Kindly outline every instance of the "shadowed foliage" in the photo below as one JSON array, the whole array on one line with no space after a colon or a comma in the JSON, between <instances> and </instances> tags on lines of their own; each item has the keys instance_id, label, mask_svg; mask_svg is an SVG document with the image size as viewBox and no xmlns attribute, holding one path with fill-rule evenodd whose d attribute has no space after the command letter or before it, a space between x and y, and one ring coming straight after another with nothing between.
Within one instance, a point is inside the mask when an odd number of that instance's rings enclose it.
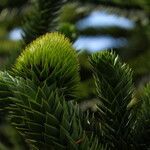
<instances>
[{"instance_id":1,"label":"shadowed foliage","mask_svg":"<svg viewBox=\"0 0 150 150\"><path fill-rule=\"evenodd\" d=\"M80 99L80 94L84 89L78 87L79 83L79 69L77 55L69 41L62 35L58 33L49 33L37 39L27 46L18 59L10 75L7 71L3 72L0 72L0 93L1 97L0 102L0 107L1 113L6 114L9 122L19 133L23 137L30 147L30 149L55 149L94 150L106 150L113 149L117 150L138 149L149 149L149 143L149 85L145 88L140 96L136 96L134 86L132 82L132 72L128 65L121 62L119 58L115 53L106 51L96 53L91 56L89 66L94 77L95 87L93 86L96 98L93 100L92 109L86 109L82 110L76 102L76 98ZM138 103L139 99L141 99L143 103Z\"/></svg>"},{"instance_id":2,"label":"shadowed foliage","mask_svg":"<svg viewBox=\"0 0 150 150\"><path fill-rule=\"evenodd\" d=\"M35 0L34 3L34 5L32 15L27 16L25 22L26 22L23 27L24 35L23 34L24 42L27 44L31 42L37 38L38 37L46 33L54 30L55 28L56 30L56 20L58 19L57 16L58 13L60 8L64 2L64 0L45 0Z\"/></svg>"}]
</instances>

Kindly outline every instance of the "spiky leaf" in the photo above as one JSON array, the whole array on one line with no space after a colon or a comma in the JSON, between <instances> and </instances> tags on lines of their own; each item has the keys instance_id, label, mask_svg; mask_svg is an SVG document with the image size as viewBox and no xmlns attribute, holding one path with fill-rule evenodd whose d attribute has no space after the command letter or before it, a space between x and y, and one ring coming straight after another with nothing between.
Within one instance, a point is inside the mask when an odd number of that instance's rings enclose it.
<instances>
[{"instance_id":1,"label":"spiky leaf","mask_svg":"<svg viewBox=\"0 0 150 150\"><path fill-rule=\"evenodd\" d=\"M133 123L133 119L131 114L131 110L127 107L132 99L133 90L132 77L132 72L129 67L125 64L121 63L118 57L112 52L105 51L103 52L99 52L93 55L91 59L91 63L93 68L96 87L98 96L100 101L97 107L97 111L95 114L95 123L99 132L99 134L104 141L108 141L109 142L111 147L115 147L115 149L119 149L130 148L130 144L128 144L128 140L130 139L130 134Z\"/></svg>"},{"instance_id":2,"label":"spiky leaf","mask_svg":"<svg viewBox=\"0 0 150 150\"><path fill-rule=\"evenodd\" d=\"M55 84L58 89L64 94L66 98L71 98L75 96L75 92L76 92L79 81L78 65L77 56L75 51L72 47L71 43L62 35L58 33L51 33L43 36L39 38L29 45L18 59L14 68L16 74L25 78L27 78L32 79L37 85L41 85L45 80L48 85Z\"/></svg>"},{"instance_id":3,"label":"spiky leaf","mask_svg":"<svg viewBox=\"0 0 150 150\"><path fill-rule=\"evenodd\" d=\"M20 134L24 136L26 140L33 148L40 149L63 149L86 150L97 150L101 149L101 145L98 142L98 138L94 136L89 136L89 139L86 133L83 129L81 122L83 116L76 104L72 102L68 102L64 100L63 96L58 96L57 89L53 89L46 85L46 81L42 88L35 85L32 81L27 79L25 80L20 78L19 84L10 85L9 87L12 91L14 96L9 98L13 103L6 108L9 112L9 118L12 124L20 133Z\"/></svg>"},{"instance_id":4,"label":"spiky leaf","mask_svg":"<svg viewBox=\"0 0 150 150\"><path fill-rule=\"evenodd\" d=\"M7 112L5 108L6 107L11 104L11 102L9 98L9 97L13 96L13 92L11 91L10 86L14 85L14 83L18 83L15 81L18 81L6 72L7 71L3 72L1 70L0 75L0 113L1 119L4 119Z\"/></svg>"}]
</instances>

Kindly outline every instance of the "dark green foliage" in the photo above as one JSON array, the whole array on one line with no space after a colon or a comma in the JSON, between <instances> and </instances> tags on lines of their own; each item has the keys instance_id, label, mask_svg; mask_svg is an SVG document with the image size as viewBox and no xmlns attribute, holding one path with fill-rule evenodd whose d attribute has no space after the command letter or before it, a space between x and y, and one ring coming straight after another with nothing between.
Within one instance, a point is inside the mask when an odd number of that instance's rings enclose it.
<instances>
[{"instance_id":1,"label":"dark green foliage","mask_svg":"<svg viewBox=\"0 0 150 150\"><path fill-rule=\"evenodd\" d=\"M150 84L146 84L148 85L140 92L139 100L140 98L141 105L140 110L137 115L137 121L135 125L135 129L136 133L135 139L137 144L137 147L141 150L150 149Z\"/></svg>"},{"instance_id":2,"label":"dark green foliage","mask_svg":"<svg viewBox=\"0 0 150 150\"><path fill-rule=\"evenodd\" d=\"M11 78L11 76L6 72L0 72L0 120L1 118L0 122L5 118L4 116L7 112L4 108L8 106L11 102L10 103L9 97L13 96L13 94L9 87L10 86L15 83L14 82L13 78Z\"/></svg>"},{"instance_id":3,"label":"dark green foliage","mask_svg":"<svg viewBox=\"0 0 150 150\"><path fill-rule=\"evenodd\" d=\"M79 51L78 56L80 67L80 72L81 80L84 81L90 79L92 76L92 67L89 61L89 57L92 55L88 52L86 51L82 52L80 52Z\"/></svg>"},{"instance_id":4,"label":"dark green foliage","mask_svg":"<svg viewBox=\"0 0 150 150\"><path fill-rule=\"evenodd\" d=\"M10 101L13 103L6 108L9 112L9 118L13 126L24 136L28 143L30 143L32 148L43 149L70 149L93 150L99 150L100 146L98 143L98 139L93 136L89 139L82 127L81 121L82 117L82 114L77 105L72 102L66 102L62 96L58 96L57 89L54 89L53 86L48 87L46 83L41 88L35 85L32 81L27 79L25 80L20 78L19 80L14 78L6 73L4 77L6 76L8 78L13 79L14 83L8 84L9 88L13 93L13 96L10 97Z\"/></svg>"},{"instance_id":5,"label":"dark green foliage","mask_svg":"<svg viewBox=\"0 0 150 150\"><path fill-rule=\"evenodd\" d=\"M29 150L29 146L25 143L22 136L18 134L18 133L14 128L14 127L10 125L10 123L3 122L3 124L1 124L0 129L0 150Z\"/></svg>"},{"instance_id":6,"label":"dark green foliage","mask_svg":"<svg viewBox=\"0 0 150 150\"><path fill-rule=\"evenodd\" d=\"M77 30L74 24L66 23L61 23L58 28L58 31L63 34L72 41L76 41L75 40L77 37Z\"/></svg>"},{"instance_id":7,"label":"dark green foliage","mask_svg":"<svg viewBox=\"0 0 150 150\"><path fill-rule=\"evenodd\" d=\"M24 42L27 44L31 42L35 39L41 35L42 35L46 33L54 30L55 28L56 30L56 19L58 12L60 8L64 2L64 0L35 0L34 3L34 5L32 15L29 16L31 17L26 18L26 22L24 26L23 25L24 36L23 34L24 40Z\"/></svg>"},{"instance_id":8,"label":"dark green foliage","mask_svg":"<svg viewBox=\"0 0 150 150\"><path fill-rule=\"evenodd\" d=\"M99 99L100 102L97 106L97 112L95 113L95 117L98 130L99 133L102 139L102 141L106 141L107 140L110 144L111 147L115 149L130 149L131 147L130 142L130 133L133 125L131 111L129 107L128 109L128 106L132 99L133 90L132 77L132 73L129 67L125 64L121 63L119 59L116 55L111 52L111 53L107 51L103 52L100 52L92 55L91 62L93 68L96 87L97 92Z\"/></svg>"},{"instance_id":9,"label":"dark green foliage","mask_svg":"<svg viewBox=\"0 0 150 150\"><path fill-rule=\"evenodd\" d=\"M70 106L67 105L63 99L64 98L60 98L51 91L47 91L50 89L45 85L42 90L41 88L35 90L37 91L30 92L32 96L27 95L27 96L24 95L27 90L30 86L27 84L23 85L23 83L22 82L21 87L17 88L19 89L24 86L26 86L23 91L19 94L15 94L15 98L20 97L21 97L21 99L19 98L14 100L16 104L15 108L13 109L18 109L16 113L11 114L11 118L14 125L20 132L26 136L26 139L36 147L40 149L52 149L55 147L59 149L65 149L65 147L71 147L69 146L75 147L75 140L78 140L78 138L81 138L82 132L76 133L74 127L71 123L72 121L75 125L77 124L78 126L77 117L74 117L74 110L70 110L68 113L68 107L71 108L71 104ZM46 91L46 93L43 93L43 89ZM18 124L20 118L21 125L19 122ZM20 112L19 115L18 114L17 116L18 112ZM32 84L32 81L31 83L28 84ZM35 92L38 91L37 93Z\"/></svg>"},{"instance_id":10,"label":"dark green foliage","mask_svg":"<svg viewBox=\"0 0 150 150\"><path fill-rule=\"evenodd\" d=\"M6 0L0 0L0 6L3 7L11 7L9 8L19 7L23 5L27 2L29 1L27 0L12 0L14 1Z\"/></svg>"},{"instance_id":11,"label":"dark green foliage","mask_svg":"<svg viewBox=\"0 0 150 150\"><path fill-rule=\"evenodd\" d=\"M31 145L31 147L41 149L68 149L72 148L74 149L97 150L101 147L98 143L98 139L92 135L88 137L82 127L81 121L83 120L82 114L77 105L72 102L66 102L64 97L68 98L66 93L60 94L60 88L55 77L57 77L57 79L62 78L59 82L63 83L67 77L71 75L71 83L68 79L68 85L66 81L65 88L67 88L68 92L73 90L74 86L79 79L78 74L78 65L75 53L70 44L63 36L57 33L51 33L53 34L48 34L32 43L23 53L18 60L16 66L16 70L18 74L24 77L24 79L20 77L14 77L10 75L6 72L1 72L1 85L2 97L1 102L6 102L6 98L9 103L5 103L7 107L1 106L2 110L7 110L9 119L14 127L20 132ZM46 78L38 83L39 82L32 82L35 80L29 74L37 73L41 73L43 71ZM53 67L54 67L53 73L47 74L48 70ZM11 93L4 96L5 91ZM33 64L34 65L30 68L28 64ZM38 65L38 62L42 62L41 66ZM72 81L73 79L77 79L75 83ZM69 65L71 66L70 70L68 70ZM48 76L51 80L47 80ZM39 78L40 74L36 77ZM31 80L27 79L31 77ZM67 57L69 56L70 60ZM66 63L68 66L65 66ZM37 67L37 70L34 69Z\"/></svg>"},{"instance_id":12,"label":"dark green foliage","mask_svg":"<svg viewBox=\"0 0 150 150\"><path fill-rule=\"evenodd\" d=\"M21 47L21 41L16 41L18 42L14 41L3 40L1 41L0 42L0 69L2 70L11 68L13 64L14 64L16 59L20 52L19 51Z\"/></svg>"},{"instance_id":13,"label":"dark green foliage","mask_svg":"<svg viewBox=\"0 0 150 150\"><path fill-rule=\"evenodd\" d=\"M93 77L92 67L89 61L89 58L91 55L89 52L85 51L82 52L82 51L78 53L78 57L79 61L80 69L79 71L81 80L80 87L79 95L81 103L84 100L88 100L94 98L95 98L95 86L94 82Z\"/></svg>"},{"instance_id":14,"label":"dark green foliage","mask_svg":"<svg viewBox=\"0 0 150 150\"><path fill-rule=\"evenodd\" d=\"M135 75L137 76L148 75L149 74L150 66L149 60L150 56L150 51L145 52L144 54L140 55L135 58L129 60L128 62L131 68L132 67L135 71Z\"/></svg>"},{"instance_id":15,"label":"dark green foliage","mask_svg":"<svg viewBox=\"0 0 150 150\"><path fill-rule=\"evenodd\" d=\"M147 9L145 10L150 11L148 10L149 6L148 8L149 4L149 0L137 0L139 1L135 0L131 0L133 1L128 0L124 1L120 0L110 0L112 1L108 0L79 0L82 2L87 2L87 1L92 3L101 4L108 6L109 4L109 6L113 6L122 8L131 9Z\"/></svg>"},{"instance_id":16,"label":"dark green foliage","mask_svg":"<svg viewBox=\"0 0 150 150\"><path fill-rule=\"evenodd\" d=\"M12 1L8 0L0 0L0 38L6 40L11 29L20 26L22 16L28 12L29 16L24 25L24 40L25 44L30 43L23 53L18 59L11 75L7 72L0 72L0 112L1 117L8 115L8 120L26 141L30 145L30 149L71 149L94 150L113 149L117 150L126 149L146 150L150 149L150 125L150 100L150 84L141 92L139 97L134 92L134 87L132 81L132 72L127 65L123 64L114 53L107 52L97 53L92 56L90 65L86 53L79 55L80 70L75 51L72 48L70 43L61 35L57 33L48 34L31 43L32 41L38 37L48 32L58 30L74 41L78 35L98 35L107 34L117 37L124 37L128 39L128 47L122 50L118 50L119 54L127 60L134 58L130 63L137 75L149 74L149 65L148 61L149 49L149 0L129 0L125 1L119 0L79 0L86 3L79 3L69 4L63 7L58 26L56 24L58 17L58 13L62 5L66 0L16 0ZM85 16L92 10L106 11L120 16L124 16L132 20L136 23L136 27L132 30L114 28L104 29L88 29L84 31L78 31L76 27L76 21ZM15 42L8 42L1 41L0 48L0 68L7 64L12 66L20 48L20 44L16 46ZM5 139L2 133L6 133L0 130L0 149L22 150L26 149L19 140L20 146L13 146L11 138ZM72 100L88 100L80 103L80 107L84 112L80 110L77 103ZM81 103L87 105L90 103L88 107L81 107ZM34 6L28 7L29 2L33 2ZM145 51L145 55L138 56ZM10 132L6 125L7 133ZM79 75L82 79L79 83ZM94 73L94 78L91 77ZM93 66L93 73L91 68ZM17 139L21 139L16 136Z\"/></svg>"},{"instance_id":17,"label":"dark green foliage","mask_svg":"<svg viewBox=\"0 0 150 150\"><path fill-rule=\"evenodd\" d=\"M139 149L149 149L149 108L150 86L147 86L139 98L134 92L134 87L132 81L132 71L127 65L121 62L115 53L107 51L100 52L93 54L90 58L90 65L86 57L86 62L81 62L84 68L84 63L88 63L88 67L90 68L90 73L93 74L94 78L89 78L92 82L95 81L95 86L91 84L92 92L96 98L93 98L92 109L81 111L81 104L80 106L74 101L77 96L83 96L82 92L86 91L77 85L80 85L79 78L79 69L77 55L69 41L62 35L58 33L51 33L43 36L29 44L18 59L13 69L13 73L11 75L7 72L0 72L0 105L1 113L7 113L8 117L8 120L22 136L30 146L31 149L41 150L42 149L48 150L49 149L55 150L59 149L88 150L107 150L112 149L116 150ZM83 78L81 79L86 81L86 72L84 75L80 72ZM140 107L139 99L143 100ZM87 69L85 66L85 72Z\"/></svg>"}]
</instances>

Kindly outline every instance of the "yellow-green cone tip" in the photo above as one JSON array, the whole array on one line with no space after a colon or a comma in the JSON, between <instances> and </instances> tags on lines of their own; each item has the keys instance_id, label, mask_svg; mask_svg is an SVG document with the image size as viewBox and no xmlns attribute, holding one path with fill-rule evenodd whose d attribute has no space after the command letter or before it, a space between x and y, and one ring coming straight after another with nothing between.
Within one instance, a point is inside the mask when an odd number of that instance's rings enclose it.
<instances>
[{"instance_id":1,"label":"yellow-green cone tip","mask_svg":"<svg viewBox=\"0 0 150 150\"><path fill-rule=\"evenodd\" d=\"M48 33L45 35L38 38L26 47L26 48L17 60L17 61L14 67L14 70L16 74L21 76L25 78L29 78L33 80L36 80L36 82L42 83L43 81L48 80L47 83L49 85L53 84L55 82L57 85L57 87L62 89L63 90L68 91L67 94L72 95L76 90L76 88L79 82L79 67L78 62L77 55L75 51L72 47L72 45L67 38L63 35L56 32L52 33Z\"/></svg>"}]
</instances>

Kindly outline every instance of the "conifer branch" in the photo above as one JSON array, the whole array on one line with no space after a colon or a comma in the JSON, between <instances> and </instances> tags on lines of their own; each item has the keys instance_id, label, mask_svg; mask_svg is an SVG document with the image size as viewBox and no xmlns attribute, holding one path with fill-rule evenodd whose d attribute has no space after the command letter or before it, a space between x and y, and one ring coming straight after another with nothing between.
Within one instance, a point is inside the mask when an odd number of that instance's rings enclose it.
<instances>
[{"instance_id":1,"label":"conifer branch","mask_svg":"<svg viewBox=\"0 0 150 150\"><path fill-rule=\"evenodd\" d=\"M98 131L100 136L104 141L109 140L111 148L115 147L115 149L130 148L130 135L132 128L134 122L132 122L133 118L132 117L131 110L127 108L129 104L132 99L133 91L132 76L132 72L129 67L125 64L121 63L119 59L115 54L111 52L106 51L104 52L100 52L92 55L91 62L93 68L96 87L100 103L97 106L97 111L95 114L95 119L96 125L95 125Z\"/></svg>"},{"instance_id":2,"label":"conifer branch","mask_svg":"<svg viewBox=\"0 0 150 150\"><path fill-rule=\"evenodd\" d=\"M30 17L26 17L25 22L25 24L23 26L23 30L24 32L23 37L25 44L27 44L31 42L37 38L38 37L48 32L54 31L56 28L56 22L58 18L58 14L59 10L63 4L64 4L65 0L35 0L33 4L33 12L31 16Z\"/></svg>"}]
</instances>

